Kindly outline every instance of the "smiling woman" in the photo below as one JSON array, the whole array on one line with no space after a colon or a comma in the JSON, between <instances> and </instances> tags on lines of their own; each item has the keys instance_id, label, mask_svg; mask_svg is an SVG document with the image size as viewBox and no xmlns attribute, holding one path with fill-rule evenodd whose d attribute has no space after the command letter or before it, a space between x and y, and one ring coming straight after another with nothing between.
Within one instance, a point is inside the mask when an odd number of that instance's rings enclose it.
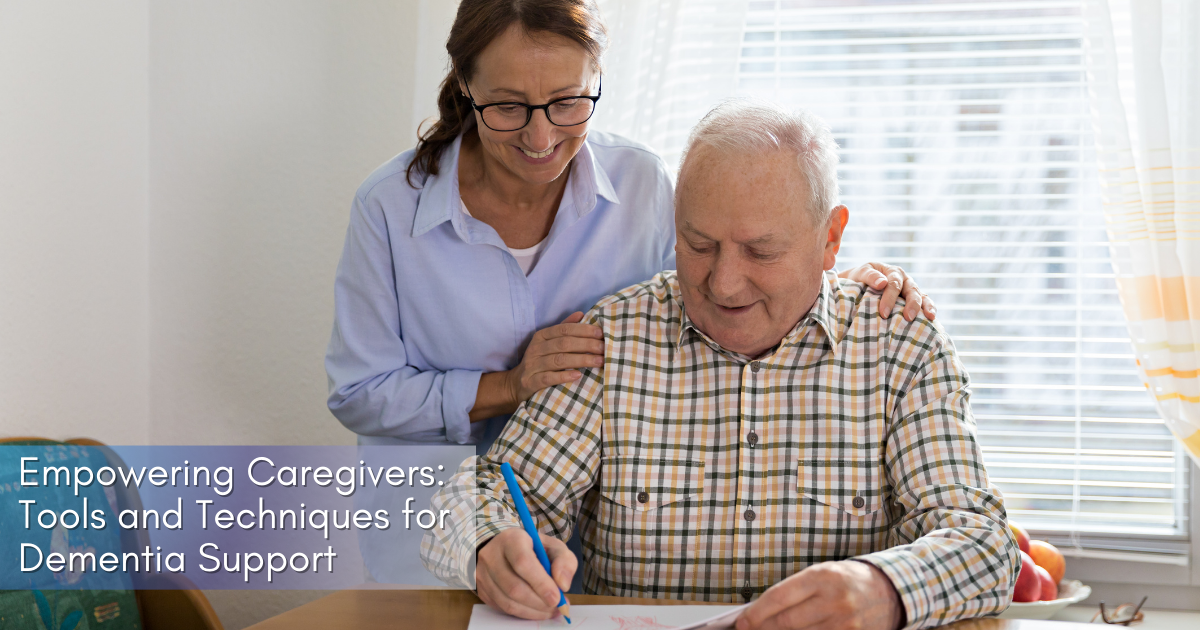
<instances>
[{"instance_id":1,"label":"smiling woman","mask_svg":"<svg viewBox=\"0 0 1200 630\"><path fill-rule=\"evenodd\" d=\"M608 40L593 3L576 0L507 1L469 0L461 4L446 46L453 64L438 94L439 120L424 134L416 149L387 163L367 180L356 199L336 286L337 319L327 358L331 411L368 441L488 443L510 413L537 389L578 379L580 369L599 366L604 348L596 328L577 324L583 311L605 295L674 265L671 181L660 158L647 148L608 134L589 133L588 121L599 99L600 57Z\"/></svg>"},{"instance_id":2,"label":"smiling woman","mask_svg":"<svg viewBox=\"0 0 1200 630\"><path fill-rule=\"evenodd\" d=\"M546 33L532 35L516 24L497 37L481 54L473 80L475 92L461 75L458 84L479 116L478 133L464 138L459 165L460 196L475 217L497 228L506 244L520 248L535 246L546 236L556 208L561 200L567 178L560 177L583 146L594 101L590 97L597 91L598 74L594 59L582 48L561 35ZM533 107L526 103L544 103Z\"/></svg>"}]
</instances>

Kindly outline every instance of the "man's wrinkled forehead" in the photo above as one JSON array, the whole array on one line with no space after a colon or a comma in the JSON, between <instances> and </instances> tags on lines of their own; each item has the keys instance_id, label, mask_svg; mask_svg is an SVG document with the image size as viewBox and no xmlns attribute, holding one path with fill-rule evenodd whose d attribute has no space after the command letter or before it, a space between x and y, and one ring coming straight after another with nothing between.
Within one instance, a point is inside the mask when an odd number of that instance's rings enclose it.
<instances>
[{"instance_id":1,"label":"man's wrinkled forehead","mask_svg":"<svg viewBox=\"0 0 1200 630\"><path fill-rule=\"evenodd\" d=\"M770 228L764 228L748 224L734 229L731 240L740 245L755 248L766 248L783 243L787 238ZM703 222L689 218L684 218L678 224L679 230L687 237L705 241L718 241L720 237L705 231L706 227Z\"/></svg>"}]
</instances>

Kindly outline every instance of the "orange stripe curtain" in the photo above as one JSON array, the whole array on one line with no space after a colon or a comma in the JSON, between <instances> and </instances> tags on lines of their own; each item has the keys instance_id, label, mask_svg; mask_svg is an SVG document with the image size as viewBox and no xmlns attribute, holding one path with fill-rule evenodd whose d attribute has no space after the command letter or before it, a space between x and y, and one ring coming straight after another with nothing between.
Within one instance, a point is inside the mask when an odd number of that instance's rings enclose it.
<instances>
[{"instance_id":1,"label":"orange stripe curtain","mask_svg":"<svg viewBox=\"0 0 1200 630\"><path fill-rule=\"evenodd\" d=\"M1086 17L1087 80L1099 155L1101 192L1117 286L1141 374L1166 424L1196 462L1200 462L1200 188L1200 2L1184 0L1087 0Z\"/></svg>"}]
</instances>

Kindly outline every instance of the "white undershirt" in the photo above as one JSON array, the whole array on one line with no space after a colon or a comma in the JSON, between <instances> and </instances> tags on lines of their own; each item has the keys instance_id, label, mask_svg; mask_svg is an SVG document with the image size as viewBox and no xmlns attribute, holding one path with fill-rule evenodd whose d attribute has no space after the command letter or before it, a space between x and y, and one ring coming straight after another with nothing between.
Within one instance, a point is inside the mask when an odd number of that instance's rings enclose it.
<instances>
[{"instance_id":1,"label":"white undershirt","mask_svg":"<svg viewBox=\"0 0 1200 630\"><path fill-rule=\"evenodd\" d=\"M527 276L535 265L545 240L543 240L528 248L519 249L506 246L510 254L515 258L523 273ZM468 216L472 216L465 204L460 197L460 202L464 213Z\"/></svg>"}]
</instances>

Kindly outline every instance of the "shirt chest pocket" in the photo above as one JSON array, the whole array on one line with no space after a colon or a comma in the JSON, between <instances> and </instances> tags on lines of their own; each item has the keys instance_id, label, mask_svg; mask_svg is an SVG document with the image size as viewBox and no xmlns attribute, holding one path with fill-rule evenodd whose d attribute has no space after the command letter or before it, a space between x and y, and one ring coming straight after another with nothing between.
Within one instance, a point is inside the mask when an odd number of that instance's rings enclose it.
<instances>
[{"instance_id":1,"label":"shirt chest pocket","mask_svg":"<svg viewBox=\"0 0 1200 630\"><path fill-rule=\"evenodd\" d=\"M801 458L797 465L798 492L802 499L795 525L796 558L801 563L795 568L800 569L812 563L850 558L884 548L888 534L888 521L884 507L886 492L883 468L878 460L863 458L861 450L848 453L849 449L836 449Z\"/></svg>"},{"instance_id":2,"label":"shirt chest pocket","mask_svg":"<svg viewBox=\"0 0 1200 630\"><path fill-rule=\"evenodd\" d=\"M585 549L589 541L595 545L604 561L595 564L602 580L611 585L626 585L617 593L628 596L663 597L665 585L683 585L689 587L695 583L698 564L694 559L700 536L699 529L704 525L705 465L704 460L647 458L616 456L602 458L597 516L591 537L585 533Z\"/></svg>"},{"instance_id":3,"label":"shirt chest pocket","mask_svg":"<svg viewBox=\"0 0 1200 630\"><path fill-rule=\"evenodd\" d=\"M654 459L623 456L602 458L600 492L604 499L625 509L640 513L659 509L689 499L699 499L703 494L705 485L704 460Z\"/></svg>"},{"instance_id":4,"label":"shirt chest pocket","mask_svg":"<svg viewBox=\"0 0 1200 630\"><path fill-rule=\"evenodd\" d=\"M802 455L797 465L798 491L800 496L826 508L831 508L849 517L864 518L875 516L882 509L886 483L879 460L863 458L861 452L848 449L816 449L809 455Z\"/></svg>"}]
</instances>

